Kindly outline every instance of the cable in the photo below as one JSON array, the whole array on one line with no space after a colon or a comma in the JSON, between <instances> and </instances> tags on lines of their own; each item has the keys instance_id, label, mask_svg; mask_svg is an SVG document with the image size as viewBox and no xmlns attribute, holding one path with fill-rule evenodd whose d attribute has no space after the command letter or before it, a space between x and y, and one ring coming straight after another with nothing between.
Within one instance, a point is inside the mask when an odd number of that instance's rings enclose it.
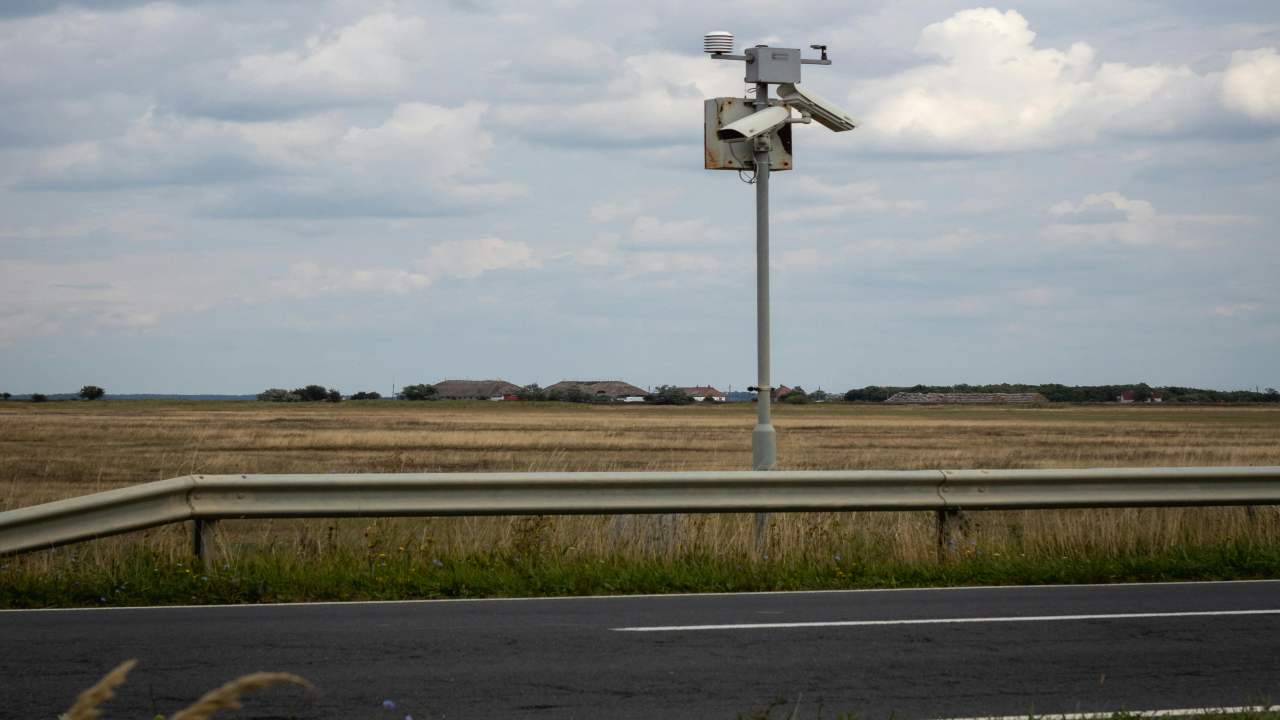
<instances>
[{"instance_id":1,"label":"cable","mask_svg":"<svg viewBox=\"0 0 1280 720\"><path fill-rule=\"evenodd\" d=\"M754 169L751 170L749 179L743 177L747 170L737 170L739 179L743 182L750 185L756 183L756 174Z\"/></svg>"}]
</instances>

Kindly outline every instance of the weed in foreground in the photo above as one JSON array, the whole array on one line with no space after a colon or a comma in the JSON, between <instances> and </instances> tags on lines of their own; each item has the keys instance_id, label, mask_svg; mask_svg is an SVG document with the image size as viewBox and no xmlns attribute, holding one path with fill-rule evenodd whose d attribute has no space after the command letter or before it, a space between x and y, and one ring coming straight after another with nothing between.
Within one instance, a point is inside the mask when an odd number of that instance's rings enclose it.
<instances>
[{"instance_id":1,"label":"weed in foreground","mask_svg":"<svg viewBox=\"0 0 1280 720\"><path fill-rule=\"evenodd\" d=\"M315 689L308 681L296 675L285 673L260 672L242 676L208 692L192 705L172 715L170 720L206 720L221 710L241 709L240 697L243 693L285 683L298 685L309 690ZM67 713L60 715L58 720L97 720L101 715L100 707L115 696L115 689L125 682L128 672L137 664L136 660L128 660L117 666L93 686L82 692ZM155 720L165 720L162 716Z\"/></svg>"}]
</instances>

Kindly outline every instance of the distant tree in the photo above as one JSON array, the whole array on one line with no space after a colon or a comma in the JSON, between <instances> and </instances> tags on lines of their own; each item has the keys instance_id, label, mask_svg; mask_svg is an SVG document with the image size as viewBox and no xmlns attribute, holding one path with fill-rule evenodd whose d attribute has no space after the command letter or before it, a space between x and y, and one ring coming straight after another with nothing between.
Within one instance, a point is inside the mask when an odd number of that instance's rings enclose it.
<instances>
[{"instance_id":1,"label":"distant tree","mask_svg":"<svg viewBox=\"0 0 1280 720\"><path fill-rule=\"evenodd\" d=\"M547 399L555 401L579 403L587 403L593 401L592 395L578 387L572 386L570 387L556 390L548 391L547 395Z\"/></svg>"},{"instance_id":2,"label":"distant tree","mask_svg":"<svg viewBox=\"0 0 1280 720\"><path fill-rule=\"evenodd\" d=\"M34 403L42 403L48 401L47 395L40 393L32 393L30 396L30 401Z\"/></svg>"},{"instance_id":3,"label":"distant tree","mask_svg":"<svg viewBox=\"0 0 1280 720\"><path fill-rule=\"evenodd\" d=\"M547 399L547 394L545 390L540 387L536 382L521 388L517 391L516 396L523 401L539 401Z\"/></svg>"},{"instance_id":4,"label":"distant tree","mask_svg":"<svg viewBox=\"0 0 1280 720\"><path fill-rule=\"evenodd\" d=\"M301 396L288 390L280 388L270 388L262 392L257 395L257 400L268 402L298 402L302 401Z\"/></svg>"},{"instance_id":5,"label":"distant tree","mask_svg":"<svg viewBox=\"0 0 1280 720\"><path fill-rule=\"evenodd\" d=\"M1263 394L1262 402L1280 403L1280 391L1274 388L1266 388ZM4 393L7 399L8 394Z\"/></svg>"},{"instance_id":6,"label":"distant tree","mask_svg":"<svg viewBox=\"0 0 1280 720\"><path fill-rule=\"evenodd\" d=\"M400 395L404 400L420 401L432 399L438 393L434 386L427 384L406 385L401 391Z\"/></svg>"},{"instance_id":7,"label":"distant tree","mask_svg":"<svg viewBox=\"0 0 1280 720\"><path fill-rule=\"evenodd\" d=\"M888 388L876 386L868 386L860 389L851 389L844 394L844 400L851 402L883 402L893 395L897 391L893 388Z\"/></svg>"},{"instance_id":8,"label":"distant tree","mask_svg":"<svg viewBox=\"0 0 1280 720\"><path fill-rule=\"evenodd\" d=\"M354 394L349 398L352 400L376 400L381 399L382 396L377 391L361 391Z\"/></svg>"},{"instance_id":9,"label":"distant tree","mask_svg":"<svg viewBox=\"0 0 1280 720\"><path fill-rule=\"evenodd\" d=\"M687 393L679 387L667 385L662 385L657 387L653 393L645 397L646 402L658 405L687 405L694 402L693 398Z\"/></svg>"},{"instance_id":10,"label":"distant tree","mask_svg":"<svg viewBox=\"0 0 1280 720\"><path fill-rule=\"evenodd\" d=\"M321 385L312 384L301 388L295 388L292 392L297 395L305 402L318 402L328 400L329 390Z\"/></svg>"},{"instance_id":11,"label":"distant tree","mask_svg":"<svg viewBox=\"0 0 1280 720\"><path fill-rule=\"evenodd\" d=\"M330 388L327 392L324 400L331 403L337 403L342 401L342 395L339 390Z\"/></svg>"},{"instance_id":12,"label":"distant tree","mask_svg":"<svg viewBox=\"0 0 1280 720\"><path fill-rule=\"evenodd\" d=\"M102 398L105 394L105 390L100 387L92 385L86 385L81 388L79 392L79 397L85 400L94 400Z\"/></svg>"},{"instance_id":13,"label":"distant tree","mask_svg":"<svg viewBox=\"0 0 1280 720\"><path fill-rule=\"evenodd\" d=\"M807 404L812 401L809 395L800 386L796 386L782 398L782 402L790 404Z\"/></svg>"},{"instance_id":14,"label":"distant tree","mask_svg":"<svg viewBox=\"0 0 1280 720\"><path fill-rule=\"evenodd\" d=\"M4 392L0 393L0 400L8 400L13 396L8 392Z\"/></svg>"},{"instance_id":15,"label":"distant tree","mask_svg":"<svg viewBox=\"0 0 1280 720\"><path fill-rule=\"evenodd\" d=\"M824 391L819 389L809 394L809 398L815 402L820 402L828 400L829 394Z\"/></svg>"}]
</instances>

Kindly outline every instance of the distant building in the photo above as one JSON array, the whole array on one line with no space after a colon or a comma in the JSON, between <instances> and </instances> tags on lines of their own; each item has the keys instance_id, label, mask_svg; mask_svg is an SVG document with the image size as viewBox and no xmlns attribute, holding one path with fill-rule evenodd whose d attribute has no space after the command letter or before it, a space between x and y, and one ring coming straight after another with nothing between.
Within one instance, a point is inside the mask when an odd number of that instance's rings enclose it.
<instances>
[{"instance_id":1,"label":"distant building","mask_svg":"<svg viewBox=\"0 0 1280 720\"><path fill-rule=\"evenodd\" d=\"M772 397L775 400L781 400L794 391L794 388L783 385L773 388Z\"/></svg>"},{"instance_id":2,"label":"distant building","mask_svg":"<svg viewBox=\"0 0 1280 720\"><path fill-rule=\"evenodd\" d=\"M1116 401L1120 403L1149 402L1147 403L1163 403L1163 395L1158 391L1152 391L1149 398L1145 400L1137 400L1135 390L1124 390L1116 397Z\"/></svg>"},{"instance_id":3,"label":"distant building","mask_svg":"<svg viewBox=\"0 0 1280 720\"><path fill-rule=\"evenodd\" d=\"M608 397L612 399L630 402L641 402L648 393L643 389L620 380L597 381L564 380L545 388L548 394L560 393L576 389L588 395Z\"/></svg>"},{"instance_id":4,"label":"distant building","mask_svg":"<svg viewBox=\"0 0 1280 720\"><path fill-rule=\"evenodd\" d=\"M1039 393L930 393L898 392L884 401L893 404L1036 404L1049 402L1045 396Z\"/></svg>"},{"instance_id":5,"label":"distant building","mask_svg":"<svg viewBox=\"0 0 1280 720\"><path fill-rule=\"evenodd\" d=\"M521 388L513 383L498 379L499 380L445 380L434 384L439 399L465 400L474 399L493 399L500 400L510 395L514 396Z\"/></svg>"},{"instance_id":6,"label":"distant building","mask_svg":"<svg viewBox=\"0 0 1280 720\"><path fill-rule=\"evenodd\" d=\"M696 401L699 402L709 399L715 402L725 402L727 398L726 394L711 386L696 386L692 387L683 387L679 389L691 397Z\"/></svg>"}]
</instances>

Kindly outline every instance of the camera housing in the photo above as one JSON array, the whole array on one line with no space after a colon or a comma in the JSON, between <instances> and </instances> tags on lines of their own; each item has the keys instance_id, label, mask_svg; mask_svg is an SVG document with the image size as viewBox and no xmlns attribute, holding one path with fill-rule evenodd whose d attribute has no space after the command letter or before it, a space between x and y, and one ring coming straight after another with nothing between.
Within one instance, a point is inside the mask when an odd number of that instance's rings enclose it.
<instances>
[{"instance_id":1,"label":"camera housing","mask_svg":"<svg viewBox=\"0 0 1280 720\"><path fill-rule=\"evenodd\" d=\"M840 107L811 91L806 90L793 83L785 83L778 86L778 95L784 103L811 117L820 124L835 132L840 132L855 129L859 123Z\"/></svg>"},{"instance_id":2,"label":"camera housing","mask_svg":"<svg viewBox=\"0 0 1280 720\"><path fill-rule=\"evenodd\" d=\"M725 125L716 132L717 138L722 141L733 142L748 140L760 135L770 132L788 122L791 118L790 110L783 106L771 106Z\"/></svg>"}]
</instances>

